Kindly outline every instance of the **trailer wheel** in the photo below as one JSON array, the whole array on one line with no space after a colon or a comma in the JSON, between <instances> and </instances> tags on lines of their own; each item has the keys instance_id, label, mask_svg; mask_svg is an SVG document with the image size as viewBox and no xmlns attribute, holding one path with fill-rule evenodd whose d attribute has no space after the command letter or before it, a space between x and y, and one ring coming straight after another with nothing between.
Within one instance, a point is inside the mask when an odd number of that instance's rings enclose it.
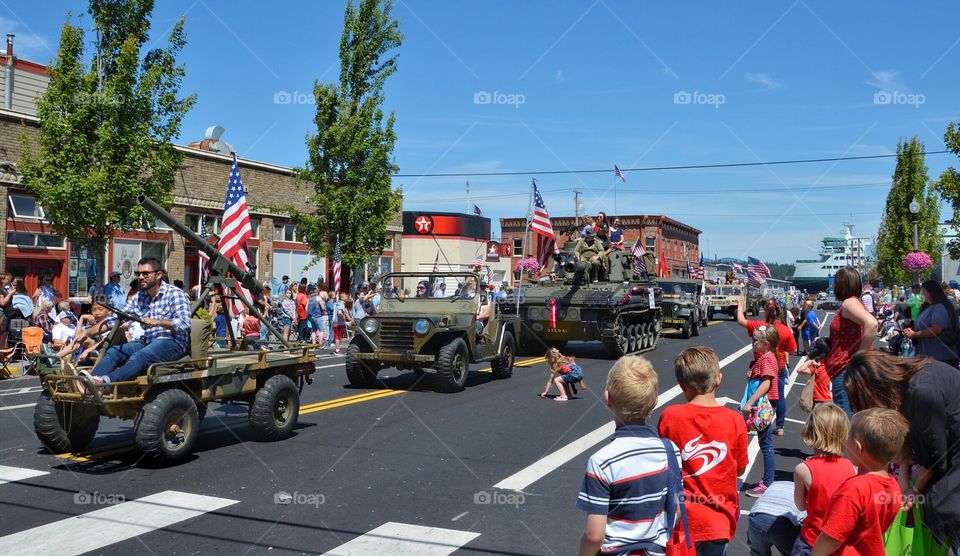
<instances>
[{"instance_id":1,"label":"trailer wheel","mask_svg":"<svg viewBox=\"0 0 960 556\"><path fill-rule=\"evenodd\" d=\"M199 419L196 402L192 396L183 390L174 388L159 392L147 403L141 409L135 433L135 442L138 448L148 456L171 462L182 460L190 454L199 432Z\"/></svg>"},{"instance_id":2,"label":"trailer wheel","mask_svg":"<svg viewBox=\"0 0 960 556\"><path fill-rule=\"evenodd\" d=\"M99 423L99 416L93 408L79 404L68 404L51 400L48 392L44 391L40 396L35 407L34 416L34 426L37 437L44 445L57 454L80 450L86 447L93 439L97 431Z\"/></svg>"},{"instance_id":3,"label":"trailer wheel","mask_svg":"<svg viewBox=\"0 0 960 556\"><path fill-rule=\"evenodd\" d=\"M257 440L264 441L274 441L289 437L298 419L300 403L299 394L295 383L288 376L280 374L272 377L266 381L256 394L253 402L250 406L249 423Z\"/></svg>"}]
</instances>

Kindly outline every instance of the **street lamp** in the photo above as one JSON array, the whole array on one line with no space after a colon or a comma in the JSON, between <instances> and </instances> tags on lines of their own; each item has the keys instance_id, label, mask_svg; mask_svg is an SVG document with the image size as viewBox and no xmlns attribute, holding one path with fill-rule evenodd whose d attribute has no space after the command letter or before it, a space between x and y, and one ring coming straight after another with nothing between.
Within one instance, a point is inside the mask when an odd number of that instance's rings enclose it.
<instances>
[{"instance_id":1,"label":"street lamp","mask_svg":"<svg viewBox=\"0 0 960 556\"><path fill-rule=\"evenodd\" d=\"M913 227L913 251L919 251L918 226L918 218L920 206L915 197L909 204L909 210L911 214L911 220ZM913 271L914 284L919 283L919 271Z\"/></svg>"}]
</instances>

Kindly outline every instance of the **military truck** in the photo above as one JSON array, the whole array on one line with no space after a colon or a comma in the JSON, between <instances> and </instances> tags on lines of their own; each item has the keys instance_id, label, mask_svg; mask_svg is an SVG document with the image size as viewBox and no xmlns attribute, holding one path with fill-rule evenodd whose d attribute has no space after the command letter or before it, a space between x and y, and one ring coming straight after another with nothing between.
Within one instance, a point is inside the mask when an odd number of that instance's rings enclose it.
<instances>
[{"instance_id":1,"label":"military truck","mask_svg":"<svg viewBox=\"0 0 960 556\"><path fill-rule=\"evenodd\" d=\"M130 380L113 382L106 386L96 386L82 367L77 369L50 356L39 356L40 382L44 389L35 407L34 426L38 439L55 453L83 450L96 435L101 417L111 417L134 422L134 445L149 456L170 462L180 461L190 454L200 432L200 424L210 403L241 403L249 406L249 424L256 439L266 441L279 440L290 435L298 420L301 390L315 371L314 345L289 345L277 330L253 306L244 301L250 313L260 319L277 339L268 350L245 351L242 341L233 337L231 328L227 327L233 349L211 349L212 321L199 315L206 298L215 294L223 304L242 298L227 291L240 285L255 295L263 290L254 273L256 268L240 269L215 248L142 194L137 200L146 209L209 256L210 278L193 305L188 355L179 360L151 364L144 374ZM121 344L125 339L123 324L141 319L114 307L118 319L100 352L101 359L107 347Z\"/></svg>"},{"instance_id":2,"label":"military truck","mask_svg":"<svg viewBox=\"0 0 960 556\"><path fill-rule=\"evenodd\" d=\"M745 311L746 315L751 316L758 316L765 303L765 298L762 291L758 288L748 287L747 292Z\"/></svg>"},{"instance_id":3,"label":"military truck","mask_svg":"<svg viewBox=\"0 0 960 556\"><path fill-rule=\"evenodd\" d=\"M656 282L662 291L663 326L680 330L683 338L687 339L693 336L699 336L700 328L708 325L708 318L705 291L705 284L703 280L678 278L658 278Z\"/></svg>"},{"instance_id":4,"label":"military truck","mask_svg":"<svg viewBox=\"0 0 960 556\"><path fill-rule=\"evenodd\" d=\"M609 354L614 357L653 350L658 343L662 326L659 299L660 292L653 281L646 273L638 274L635 269L635 256L626 251L612 251L607 256L607 263L597 282L591 282L586 275L584 265L578 262L574 253L575 242L568 242L562 250L553 255L552 271L539 281L522 285L502 300L503 311L519 314L521 325L521 345L527 352L541 352L550 347L562 348L568 341L601 341ZM645 256L645 269L655 269L652 257Z\"/></svg>"},{"instance_id":5,"label":"military truck","mask_svg":"<svg viewBox=\"0 0 960 556\"><path fill-rule=\"evenodd\" d=\"M713 285L709 283L706 287L706 294L707 316L708 320L713 320L715 315L724 314L736 320L736 312L739 298L743 295L745 288L739 285L729 284Z\"/></svg>"},{"instance_id":6,"label":"military truck","mask_svg":"<svg viewBox=\"0 0 960 556\"><path fill-rule=\"evenodd\" d=\"M457 392L465 388L471 363L490 362L494 378L509 378L512 374L516 350L517 327L515 315L504 315L482 285L480 275L468 272L392 273L381 277L386 293L382 297L379 311L373 316L368 316L353 325L354 336L347 348L344 367L351 386L369 388L376 384L378 371L388 367L414 371L420 375L432 375L436 380L436 389L441 392ZM490 311L486 319L477 319L480 312ZM400 295L404 291L412 292L410 296Z\"/></svg>"}]
</instances>

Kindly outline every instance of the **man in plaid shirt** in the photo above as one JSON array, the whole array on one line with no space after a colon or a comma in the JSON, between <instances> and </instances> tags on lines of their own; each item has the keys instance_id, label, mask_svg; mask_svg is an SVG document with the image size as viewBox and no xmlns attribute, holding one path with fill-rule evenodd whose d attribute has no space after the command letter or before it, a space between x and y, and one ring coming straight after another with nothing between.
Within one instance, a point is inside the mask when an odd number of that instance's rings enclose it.
<instances>
[{"instance_id":1,"label":"man in plaid shirt","mask_svg":"<svg viewBox=\"0 0 960 556\"><path fill-rule=\"evenodd\" d=\"M109 348L92 372L92 382L101 384L132 379L155 363L180 359L187 353L191 324L189 300L182 290L162 281L163 270L161 262L157 258L146 257L139 260L136 274L139 282L139 292L127 302L122 311L138 317L145 332L141 340L127 343ZM92 336L106 331L108 324L105 320L88 328L80 334Z\"/></svg>"}]
</instances>

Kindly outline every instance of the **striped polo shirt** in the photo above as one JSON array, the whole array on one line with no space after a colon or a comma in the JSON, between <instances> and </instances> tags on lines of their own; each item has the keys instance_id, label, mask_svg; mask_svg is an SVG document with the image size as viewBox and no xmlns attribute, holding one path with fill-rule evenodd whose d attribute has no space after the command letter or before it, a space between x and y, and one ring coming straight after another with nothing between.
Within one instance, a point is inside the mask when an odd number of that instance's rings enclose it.
<instances>
[{"instance_id":1,"label":"striped polo shirt","mask_svg":"<svg viewBox=\"0 0 960 556\"><path fill-rule=\"evenodd\" d=\"M664 445L654 428L644 425L622 425L617 428L612 442L590 457L577 504L578 508L590 514L602 514L607 516L606 532L600 553L617 553L631 551L644 551L650 556L662 556L669 538L667 518L672 520L676 516L666 516L668 468ZM682 484L678 477L674 490L678 493L683 493ZM673 446L678 468L682 465L678 450Z\"/></svg>"}]
</instances>

